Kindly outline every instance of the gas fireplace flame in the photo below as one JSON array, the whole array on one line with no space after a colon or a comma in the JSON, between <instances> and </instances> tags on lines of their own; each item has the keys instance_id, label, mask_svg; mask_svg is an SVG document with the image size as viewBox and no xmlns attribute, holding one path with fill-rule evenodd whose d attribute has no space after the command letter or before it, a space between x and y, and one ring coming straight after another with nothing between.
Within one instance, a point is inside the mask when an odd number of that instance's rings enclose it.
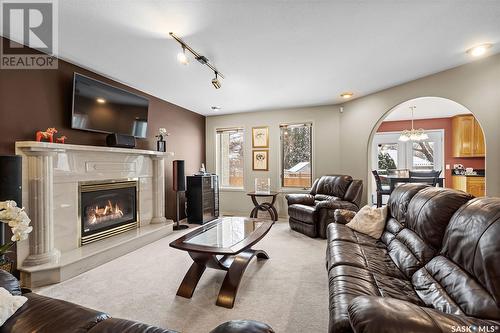
<instances>
[{"instance_id":1,"label":"gas fireplace flame","mask_svg":"<svg viewBox=\"0 0 500 333\"><path fill-rule=\"evenodd\" d=\"M124 214L117 203L113 204L109 199L104 207L100 207L97 205L89 210L87 214L87 221L91 224L99 223L106 221L123 217Z\"/></svg>"}]
</instances>

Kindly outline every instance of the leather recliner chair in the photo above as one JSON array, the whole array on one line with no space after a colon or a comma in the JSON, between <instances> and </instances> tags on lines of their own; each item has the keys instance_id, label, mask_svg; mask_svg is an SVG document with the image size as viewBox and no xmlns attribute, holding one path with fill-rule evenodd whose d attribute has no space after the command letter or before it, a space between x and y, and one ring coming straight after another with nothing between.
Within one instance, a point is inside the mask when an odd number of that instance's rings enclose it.
<instances>
[{"instance_id":1,"label":"leather recliner chair","mask_svg":"<svg viewBox=\"0 0 500 333\"><path fill-rule=\"evenodd\" d=\"M358 211L362 195L363 185L361 180L353 180L352 176L344 175L327 175L315 180L312 186L309 194L287 194L289 222L291 229L302 233L310 237L317 237L326 238L326 229L328 225L334 221L334 211L341 208L354 211Z\"/></svg>"},{"instance_id":2,"label":"leather recliner chair","mask_svg":"<svg viewBox=\"0 0 500 333\"><path fill-rule=\"evenodd\" d=\"M500 198L476 198L460 191L431 187L420 184L407 184L396 187L389 199L386 226L380 240L359 233L337 222L328 226L327 264L330 298L330 317L329 332L398 332L402 330L410 332L495 332L500 325L500 241Z\"/></svg>"}]
</instances>

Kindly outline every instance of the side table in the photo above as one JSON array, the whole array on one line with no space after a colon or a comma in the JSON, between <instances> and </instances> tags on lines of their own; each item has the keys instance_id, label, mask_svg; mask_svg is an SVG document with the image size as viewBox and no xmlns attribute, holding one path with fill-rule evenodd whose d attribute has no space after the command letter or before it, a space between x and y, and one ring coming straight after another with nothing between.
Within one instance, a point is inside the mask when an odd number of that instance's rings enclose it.
<instances>
[{"instance_id":1,"label":"side table","mask_svg":"<svg viewBox=\"0 0 500 333\"><path fill-rule=\"evenodd\" d=\"M246 195L250 196L253 203L255 207L253 209L250 215L251 218L258 218L258 211L267 211L270 215L273 221L278 221L278 214L276 209L274 206L278 192L260 193L250 192ZM259 203L256 197L272 197L271 202L265 202Z\"/></svg>"}]
</instances>

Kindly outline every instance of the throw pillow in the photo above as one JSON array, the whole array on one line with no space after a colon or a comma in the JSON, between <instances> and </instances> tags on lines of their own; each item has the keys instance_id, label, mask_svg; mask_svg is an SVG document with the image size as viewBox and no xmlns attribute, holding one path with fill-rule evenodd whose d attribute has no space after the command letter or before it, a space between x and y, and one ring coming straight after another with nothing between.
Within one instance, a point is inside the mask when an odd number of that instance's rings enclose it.
<instances>
[{"instance_id":1,"label":"throw pillow","mask_svg":"<svg viewBox=\"0 0 500 333\"><path fill-rule=\"evenodd\" d=\"M380 238L383 232L385 225L387 214L387 205L380 208L371 207L367 205L361 208L356 214L350 222L345 225L354 230L372 237L378 239Z\"/></svg>"},{"instance_id":2,"label":"throw pillow","mask_svg":"<svg viewBox=\"0 0 500 333\"><path fill-rule=\"evenodd\" d=\"M15 296L11 295L9 291L2 287L0 287L0 327L27 301L27 298L23 296Z\"/></svg>"}]
</instances>

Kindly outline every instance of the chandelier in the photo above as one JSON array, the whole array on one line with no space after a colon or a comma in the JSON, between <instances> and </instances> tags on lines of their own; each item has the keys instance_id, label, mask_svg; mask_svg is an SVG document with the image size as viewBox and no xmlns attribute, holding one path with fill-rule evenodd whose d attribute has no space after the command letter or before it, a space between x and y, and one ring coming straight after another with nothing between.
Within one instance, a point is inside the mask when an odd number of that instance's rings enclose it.
<instances>
[{"instance_id":1,"label":"chandelier","mask_svg":"<svg viewBox=\"0 0 500 333\"><path fill-rule=\"evenodd\" d=\"M424 129L420 128L421 129L414 129L414 110L417 106L410 106L411 112L411 130L403 130L400 135L399 140L404 142L411 141L421 141L426 140L429 138Z\"/></svg>"}]
</instances>

